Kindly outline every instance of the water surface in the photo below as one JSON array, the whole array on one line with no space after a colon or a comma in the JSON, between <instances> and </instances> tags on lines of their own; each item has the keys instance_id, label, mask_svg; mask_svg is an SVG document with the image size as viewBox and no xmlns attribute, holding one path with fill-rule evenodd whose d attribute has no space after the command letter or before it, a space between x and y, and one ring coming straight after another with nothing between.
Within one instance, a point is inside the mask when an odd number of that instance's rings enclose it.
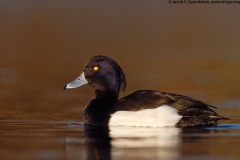
<instances>
[{"instance_id":1,"label":"water surface","mask_svg":"<svg viewBox=\"0 0 240 160\"><path fill-rule=\"evenodd\" d=\"M185 129L171 127L161 128L118 127L98 127L84 126L83 123L75 122L67 122L61 121L57 122L37 121L23 121L19 122L13 121L1 121L1 147L0 154L2 159L69 159L67 160L77 159L162 159L239 159L240 125L236 124L232 125L228 124L223 125L219 125L215 127L193 128L183 128Z\"/></svg>"}]
</instances>

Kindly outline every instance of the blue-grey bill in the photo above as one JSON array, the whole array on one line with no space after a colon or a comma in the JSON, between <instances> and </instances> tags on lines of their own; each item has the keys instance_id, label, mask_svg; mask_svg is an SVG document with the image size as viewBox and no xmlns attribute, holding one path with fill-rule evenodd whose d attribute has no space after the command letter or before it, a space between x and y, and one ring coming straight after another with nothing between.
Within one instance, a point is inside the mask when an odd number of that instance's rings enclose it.
<instances>
[{"instance_id":1,"label":"blue-grey bill","mask_svg":"<svg viewBox=\"0 0 240 160\"><path fill-rule=\"evenodd\" d=\"M88 82L85 77L84 72L77 78L77 79L71 82L64 86L64 89L76 88L86 84L88 84Z\"/></svg>"}]
</instances>

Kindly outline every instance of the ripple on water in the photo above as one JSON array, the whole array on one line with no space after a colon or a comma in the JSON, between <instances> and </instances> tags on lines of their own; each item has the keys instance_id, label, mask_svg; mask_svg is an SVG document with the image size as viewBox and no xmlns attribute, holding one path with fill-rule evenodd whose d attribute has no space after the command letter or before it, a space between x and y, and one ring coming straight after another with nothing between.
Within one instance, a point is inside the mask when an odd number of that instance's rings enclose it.
<instances>
[{"instance_id":1,"label":"ripple on water","mask_svg":"<svg viewBox=\"0 0 240 160\"><path fill-rule=\"evenodd\" d=\"M206 129L213 130L221 130L234 129L239 130L240 128L240 124L219 124L221 125L217 125L216 127L205 127Z\"/></svg>"},{"instance_id":2,"label":"ripple on water","mask_svg":"<svg viewBox=\"0 0 240 160\"><path fill-rule=\"evenodd\" d=\"M222 125L218 125L214 127L203 127L206 129L212 131L217 131L215 132L214 133L214 134L207 135L210 136L216 136L231 137L239 137L240 135L240 124L220 124Z\"/></svg>"}]
</instances>

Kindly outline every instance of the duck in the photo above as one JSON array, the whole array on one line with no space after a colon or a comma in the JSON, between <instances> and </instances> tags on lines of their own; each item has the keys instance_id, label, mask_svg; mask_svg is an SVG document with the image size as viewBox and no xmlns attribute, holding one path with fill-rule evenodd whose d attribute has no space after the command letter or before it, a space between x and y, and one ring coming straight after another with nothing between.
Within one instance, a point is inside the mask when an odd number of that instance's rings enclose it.
<instances>
[{"instance_id":1,"label":"duck","mask_svg":"<svg viewBox=\"0 0 240 160\"><path fill-rule=\"evenodd\" d=\"M119 99L119 95L120 91L125 91L127 84L126 77L120 65L114 60L106 56L98 55L90 58L85 64L82 72L79 77L73 81L65 85L64 89L76 88L84 85L88 85L93 87L95 91L95 96L86 104L83 115L84 125L101 126L124 126L147 127L170 127L168 126L178 127L213 126L217 125L219 120L227 120L228 118L219 115L213 110L218 108L216 107L205 103L197 99L186 96L180 94L163 92L154 90L139 90Z\"/></svg>"}]
</instances>

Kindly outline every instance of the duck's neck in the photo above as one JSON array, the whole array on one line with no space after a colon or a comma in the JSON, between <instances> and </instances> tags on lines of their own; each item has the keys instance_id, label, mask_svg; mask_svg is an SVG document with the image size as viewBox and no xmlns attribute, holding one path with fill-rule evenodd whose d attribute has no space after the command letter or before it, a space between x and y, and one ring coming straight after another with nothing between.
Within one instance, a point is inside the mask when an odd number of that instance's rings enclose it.
<instances>
[{"instance_id":1,"label":"duck's neck","mask_svg":"<svg viewBox=\"0 0 240 160\"><path fill-rule=\"evenodd\" d=\"M114 113L114 104L117 102L118 98L118 94L113 90L103 90L95 89L95 98L94 98L90 101L88 103L84 111L84 120L86 124L104 125L108 124L109 119L111 114Z\"/></svg>"},{"instance_id":2,"label":"duck's neck","mask_svg":"<svg viewBox=\"0 0 240 160\"><path fill-rule=\"evenodd\" d=\"M117 102L119 94L119 91L118 90L104 89L96 89L95 91L95 95L96 99L102 100L103 101L108 102L113 104Z\"/></svg>"}]
</instances>

